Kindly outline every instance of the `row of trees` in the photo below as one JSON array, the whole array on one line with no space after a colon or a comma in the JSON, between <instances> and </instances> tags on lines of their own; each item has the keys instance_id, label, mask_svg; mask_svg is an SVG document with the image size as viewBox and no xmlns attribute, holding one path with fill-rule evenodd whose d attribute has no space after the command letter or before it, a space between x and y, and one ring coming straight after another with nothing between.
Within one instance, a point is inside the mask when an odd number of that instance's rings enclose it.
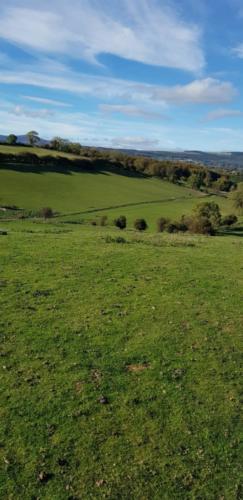
<instances>
[{"instance_id":1,"label":"row of trees","mask_svg":"<svg viewBox=\"0 0 243 500\"><path fill-rule=\"evenodd\" d=\"M233 181L228 174L208 169L203 166L180 161L157 160L153 158L141 156L130 156L122 152L114 150L99 150L82 146L78 143L73 143L59 137L54 137L45 148L82 156L97 160L106 160L131 172L136 172L148 176L155 176L169 181L175 183L186 183L194 189L203 190L213 187L219 191L228 192L236 188L236 182Z\"/></svg>"},{"instance_id":2,"label":"row of trees","mask_svg":"<svg viewBox=\"0 0 243 500\"><path fill-rule=\"evenodd\" d=\"M168 218L164 217L160 217L157 221L157 231L161 233L162 232L174 233L181 232L188 232L198 234L215 235L218 230L222 227L227 227L231 226L237 222L237 216L234 214L230 214L223 217L218 204L214 202L199 203L194 209L192 214L188 216L183 215L179 221L172 221ZM114 220L114 225L121 230L124 230L127 226L127 221L126 216L122 215ZM145 231L148 227L146 220L142 218L134 220L134 229L141 231ZM100 225L104 227L107 223L107 216L102 216L100 219ZM93 225L97 225L97 221L93 221Z\"/></svg>"},{"instance_id":3,"label":"row of trees","mask_svg":"<svg viewBox=\"0 0 243 500\"><path fill-rule=\"evenodd\" d=\"M130 156L122 152L114 150L100 150L95 148L85 147L77 142L71 142L60 137L54 137L49 143L44 146L47 150L54 150L62 153L71 153L76 156L80 156L97 161L107 162L110 167L125 169L132 174L137 173L148 176L155 176L169 181L175 183L182 183L198 190L207 190L211 188L218 191L228 192L236 189L237 183L230 178L230 175L221 171L211 170L203 166L180 161L157 160L151 157L137 156ZM26 134L30 146L35 146L39 144L40 140L38 132L31 131ZM14 145L17 143L18 137L14 134L10 134L7 139L8 144Z\"/></svg>"},{"instance_id":4,"label":"row of trees","mask_svg":"<svg viewBox=\"0 0 243 500\"><path fill-rule=\"evenodd\" d=\"M34 131L31 131L26 134L26 135L28 139L30 147L31 146L36 146L39 142L40 140L38 132ZM9 134L6 140L7 144L12 145L16 145L19 137L14 134Z\"/></svg>"}]
</instances>

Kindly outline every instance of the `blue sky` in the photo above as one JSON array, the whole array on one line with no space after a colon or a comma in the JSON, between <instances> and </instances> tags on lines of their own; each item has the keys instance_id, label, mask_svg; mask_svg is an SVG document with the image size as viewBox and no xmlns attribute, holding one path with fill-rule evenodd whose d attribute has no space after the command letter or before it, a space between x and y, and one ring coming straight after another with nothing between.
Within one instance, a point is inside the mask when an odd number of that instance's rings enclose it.
<instances>
[{"instance_id":1,"label":"blue sky","mask_svg":"<svg viewBox=\"0 0 243 500\"><path fill-rule=\"evenodd\" d=\"M214 151L243 150L243 0L123 0L43 0L39 2L32 0L9 0L1 6L0 19L0 134L11 133L22 134L31 129L37 130L42 137L49 138L57 135L86 144L113 147L145 149L198 149Z\"/></svg>"}]
</instances>

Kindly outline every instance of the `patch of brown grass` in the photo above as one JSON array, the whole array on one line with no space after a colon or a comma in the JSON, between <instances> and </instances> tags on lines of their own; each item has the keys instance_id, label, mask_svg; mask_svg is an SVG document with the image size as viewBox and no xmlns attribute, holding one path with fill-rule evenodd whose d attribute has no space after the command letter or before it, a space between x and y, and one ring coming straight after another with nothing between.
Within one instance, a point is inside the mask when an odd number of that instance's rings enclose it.
<instances>
[{"instance_id":1,"label":"patch of brown grass","mask_svg":"<svg viewBox=\"0 0 243 500\"><path fill-rule=\"evenodd\" d=\"M134 373L141 372L149 368L151 368L150 367L149 363L144 363L140 364L131 364L127 366L127 371Z\"/></svg>"}]
</instances>

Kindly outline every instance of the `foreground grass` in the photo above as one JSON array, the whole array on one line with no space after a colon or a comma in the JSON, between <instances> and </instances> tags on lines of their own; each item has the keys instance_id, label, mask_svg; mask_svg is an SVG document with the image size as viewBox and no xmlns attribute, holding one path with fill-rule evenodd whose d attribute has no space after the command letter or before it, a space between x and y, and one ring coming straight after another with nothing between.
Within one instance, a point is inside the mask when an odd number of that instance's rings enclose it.
<instances>
[{"instance_id":1,"label":"foreground grass","mask_svg":"<svg viewBox=\"0 0 243 500\"><path fill-rule=\"evenodd\" d=\"M239 499L242 495L240 471L240 337L243 325L241 304L243 295L242 264L243 239L239 237L141 236L129 231L122 233L126 243L116 243L119 231L59 224L41 224L19 221L3 225L10 232L1 238L0 256L2 265L1 282L1 364L0 498L19 499L41 498L55 500L92 498L193 499Z\"/></svg>"}]
</instances>

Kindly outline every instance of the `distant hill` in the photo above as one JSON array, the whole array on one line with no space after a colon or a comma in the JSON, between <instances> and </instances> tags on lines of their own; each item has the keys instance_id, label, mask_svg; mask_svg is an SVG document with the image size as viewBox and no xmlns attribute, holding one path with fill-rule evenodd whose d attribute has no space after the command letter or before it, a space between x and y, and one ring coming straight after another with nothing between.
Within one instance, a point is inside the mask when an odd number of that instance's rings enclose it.
<instances>
[{"instance_id":1,"label":"distant hill","mask_svg":"<svg viewBox=\"0 0 243 500\"><path fill-rule=\"evenodd\" d=\"M29 144L29 140L26 134L24 135L19 135L18 138L17 143L20 144L28 145ZM6 142L8 136L6 135L0 135L0 142L2 143ZM49 141L42 138L40 138L39 144L43 146L44 145L49 143Z\"/></svg>"},{"instance_id":2,"label":"distant hill","mask_svg":"<svg viewBox=\"0 0 243 500\"><path fill-rule=\"evenodd\" d=\"M209 167L214 168L220 168L232 170L243 170L243 152L219 152L187 151L180 150L172 151L152 151L132 150L134 149L127 150L123 149L119 149L120 152L125 153L132 156L144 156L156 159L157 160L168 160L183 161L188 163L199 164ZM96 148L99 149L107 149L105 148ZM118 149L113 149L116 151Z\"/></svg>"},{"instance_id":3,"label":"distant hill","mask_svg":"<svg viewBox=\"0 0 243 500\"><path fill-rule=\"evenodd\" d=\"M204 165L213 168L217 168L217 167L230 170L243 170L243 152L211 152L183 150L165 151L151 151L131 149L109 148L97 147L96 149L103 151L112 150L121 152L131 156L143 156L153 158L159 160L172 160ZM29 145L29 140L26 134L18 136L18 144ZM41 138L40 139L39 145L44 146L51 141ZM7 135L0 135L0 143L4 143L7 139Z\"/></svg>"}]
</instances>

